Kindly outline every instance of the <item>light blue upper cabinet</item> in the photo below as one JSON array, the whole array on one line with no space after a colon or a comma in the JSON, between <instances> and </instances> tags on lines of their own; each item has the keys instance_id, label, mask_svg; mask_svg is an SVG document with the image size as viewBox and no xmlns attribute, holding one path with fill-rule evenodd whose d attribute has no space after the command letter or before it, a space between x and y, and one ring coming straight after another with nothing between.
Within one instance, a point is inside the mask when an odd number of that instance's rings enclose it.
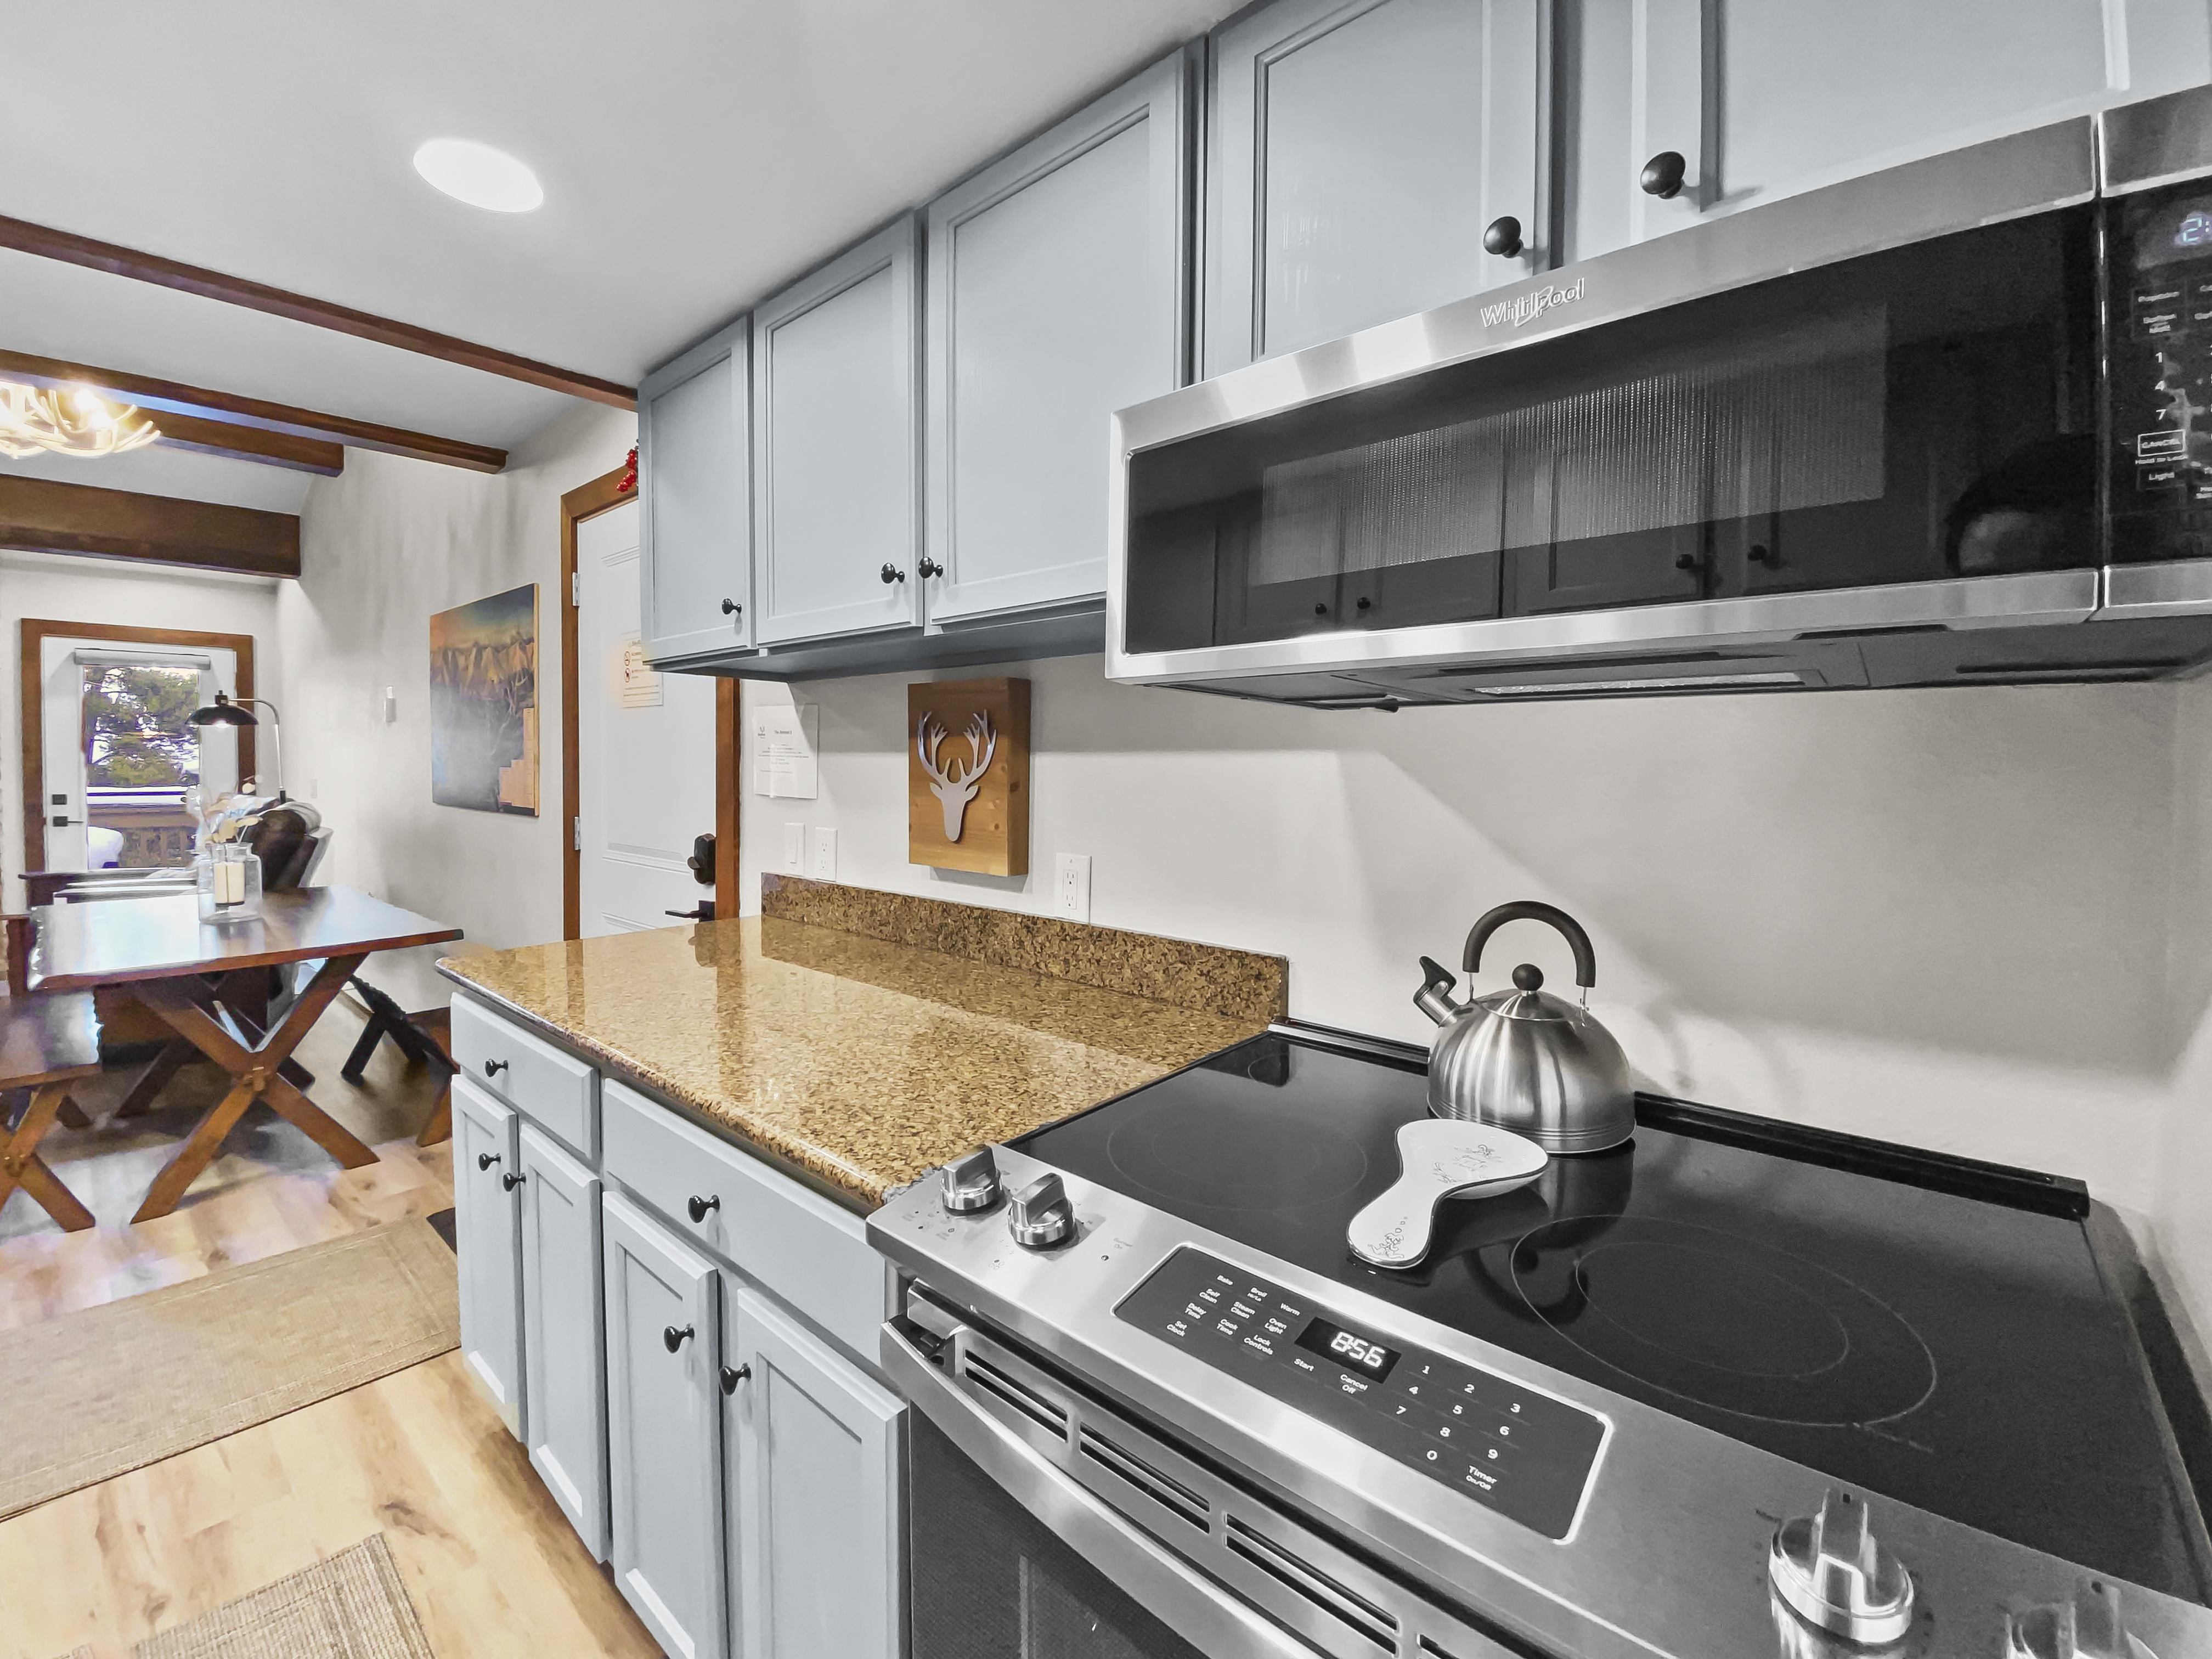
<instances>
[{"instance_id":1,"label":"light blue upper cabinet","mask_svg":"<svg viewBox=\"0 0 2212 1659\"><path fill-rule=\"evenodd\" d=\"M643 649L648 660L659 661L729 650L747 642L750 574L749 323L742 318L647 376L639 390L639 472L641 514Z\"/></svg>"},{"instance_id":2,"label":"light blue upper cabinet","mask_svg":"<svg viewBox=\"0 0 2212 1659\"><path fill-rule=\"evenodd\" d=\"M1583 258L1729 211L1951 148L2212 78L2212 40L2204 4L2158 0L1867 0L1847 7L1824 0L1553 0L1561 112L1562 260ZM1683 158L1681 189L1669 198L1641 188L1646 165L1668 152Z\"/></svg>"},{"instance_id":3,"label":"light blue upper cabinet","mask_svg":"<svg viewBox=\"0 0 2212 1659\"><path fill-rule=\"evenodd\" d=\"M1280 0L1219 30L1212 54L1204 356L1208 375L1322 342L1525 276L1544 258L1547 213L1543 180L1544 0ZM1485 252L1485 228L1503 217L1518 221L1523 250L1504 258Z\"/></svg>"},{"instance_id":4,"label":"light blue upper cabinet","mask_svg":"<svg viewBox=\"0 0 2212 1659\"><path fill-rule=\"evenodd\" d=\"M916 570L920 526L921 331L917 218L909 215L757 307L754 313L753 438L756 566L759 578L754 639L765 644L913 625L920 617Z\"/></svg>"},{"instance_id":5,"label":"light blue upper cabinet","mask_svg":"<svg viewBox=\"0 0 2212 1659\"><path fill-rule=\"evenodd\" d=\"M1104 589L1109 416L1115 410L1174 390L1186 380L1192 75L1189 55L1181 52L939 197L926 210L928 254L927 612L932 621L971 617L1085 599Z\"/></svg>"}]
</instances>

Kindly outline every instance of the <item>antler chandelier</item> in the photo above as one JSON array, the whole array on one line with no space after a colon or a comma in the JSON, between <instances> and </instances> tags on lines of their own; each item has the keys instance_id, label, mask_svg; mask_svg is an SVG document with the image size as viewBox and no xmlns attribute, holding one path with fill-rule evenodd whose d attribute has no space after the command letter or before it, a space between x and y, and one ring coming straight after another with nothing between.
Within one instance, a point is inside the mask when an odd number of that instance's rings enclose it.
<instances>
[{"instance_id":1,"label":"antler chandelier","mask_svg":"<svg viewBox=\"0 0 2212 1659\"><path fill-rule=\"evenodd\" d=\"M24 459L47 452L90 459L124 453L155 441L161 434L154 423L131 405L117 409L84 386L43 389L0 380L0 456Z\"/></svg>"}]
</instances>

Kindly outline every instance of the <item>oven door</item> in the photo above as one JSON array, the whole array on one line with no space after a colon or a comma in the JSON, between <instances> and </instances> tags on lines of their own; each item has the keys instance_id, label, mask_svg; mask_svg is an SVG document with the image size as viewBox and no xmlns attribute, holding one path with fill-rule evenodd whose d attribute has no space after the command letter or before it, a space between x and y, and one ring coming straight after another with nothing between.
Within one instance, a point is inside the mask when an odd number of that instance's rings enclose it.
<instances>
[{"instance_id":1,"label":"oven door","mask_svg":"<svg viewBox=\"0 0 2212 1659\"><path fill-rule=\"evenodd\" d=\"M884 1326L881 1358L894 1383L913 1405L908 1443L911 1659L1368 1659L1417 1653L1423 1659L1527 1659L1531 1645L1506 1646L1478 1613L1443 1604L1357 1555L1302 1516L1284 1510L1050 1371L1022 1351L917 1297L908 1297L909 1315Z\"/></svg>"}]
</instances>

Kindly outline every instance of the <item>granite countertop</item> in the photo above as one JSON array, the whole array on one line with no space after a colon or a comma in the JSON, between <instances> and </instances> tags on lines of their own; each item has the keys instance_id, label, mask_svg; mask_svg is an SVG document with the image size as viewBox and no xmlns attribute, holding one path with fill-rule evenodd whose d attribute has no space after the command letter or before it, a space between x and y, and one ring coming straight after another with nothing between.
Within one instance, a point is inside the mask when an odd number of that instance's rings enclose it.
<instances>
[{"instance_id":1,"label":"granite countertop","mask_svg":"<svg viewBox=\"0 0 2212 1659\"><path fill-rule=\"evenodd\" d=\"M805 1173L858 1210L873 1209L893 1190L975 1146L1009 1139L1129 1090L1266 1029L1262 1012L1225 1013L1191 1008L1087 983L770 915L532 946L441 961L447 976L553 1030L578 1048Z\"/></svg>"}]
</instances>

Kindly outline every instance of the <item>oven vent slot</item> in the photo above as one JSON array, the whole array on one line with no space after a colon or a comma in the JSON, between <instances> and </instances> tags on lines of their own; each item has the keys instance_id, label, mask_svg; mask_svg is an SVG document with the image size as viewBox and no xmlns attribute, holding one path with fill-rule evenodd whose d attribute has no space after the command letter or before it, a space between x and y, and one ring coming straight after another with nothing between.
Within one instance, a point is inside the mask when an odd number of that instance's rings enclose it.
<instances>
[{"instance_id":1,"label":"oven vent slot","mask_svg":"<svg viewBox=\"0 0 2212 1659\"><path fill-rule=\"evenodd\" d=\"M1061 1439L1067 1438L1067 1413L1051 1400L971 1352L964 1357L963 1377Z\"/></svg>"},{"instance_id":2,"label":"oven vent slot","mask_svg":"<svg viewBox=\"0 0 2212 1659\"><path fill-rule=\"evenodd\" d=\"M1352 1591L1231 1516L1226 1519L1224 1542L1227 1548L1388 1653L1395 1654L1397 1620L1389 1613Z\"/></svg>"},{"instance_id":3,"label":"oven vent slot","mask_svg":"<svg viewBox=\"0 0 2212 1659\"><path fill-rule=\"evenodd\" d=\"M1079 1445L1083 1455L1148 1496L1200 1531L1207 1531L1210 1506L1201 1496L1086 1427L1079 1430Z\"/></svg>"}]
</instances>

